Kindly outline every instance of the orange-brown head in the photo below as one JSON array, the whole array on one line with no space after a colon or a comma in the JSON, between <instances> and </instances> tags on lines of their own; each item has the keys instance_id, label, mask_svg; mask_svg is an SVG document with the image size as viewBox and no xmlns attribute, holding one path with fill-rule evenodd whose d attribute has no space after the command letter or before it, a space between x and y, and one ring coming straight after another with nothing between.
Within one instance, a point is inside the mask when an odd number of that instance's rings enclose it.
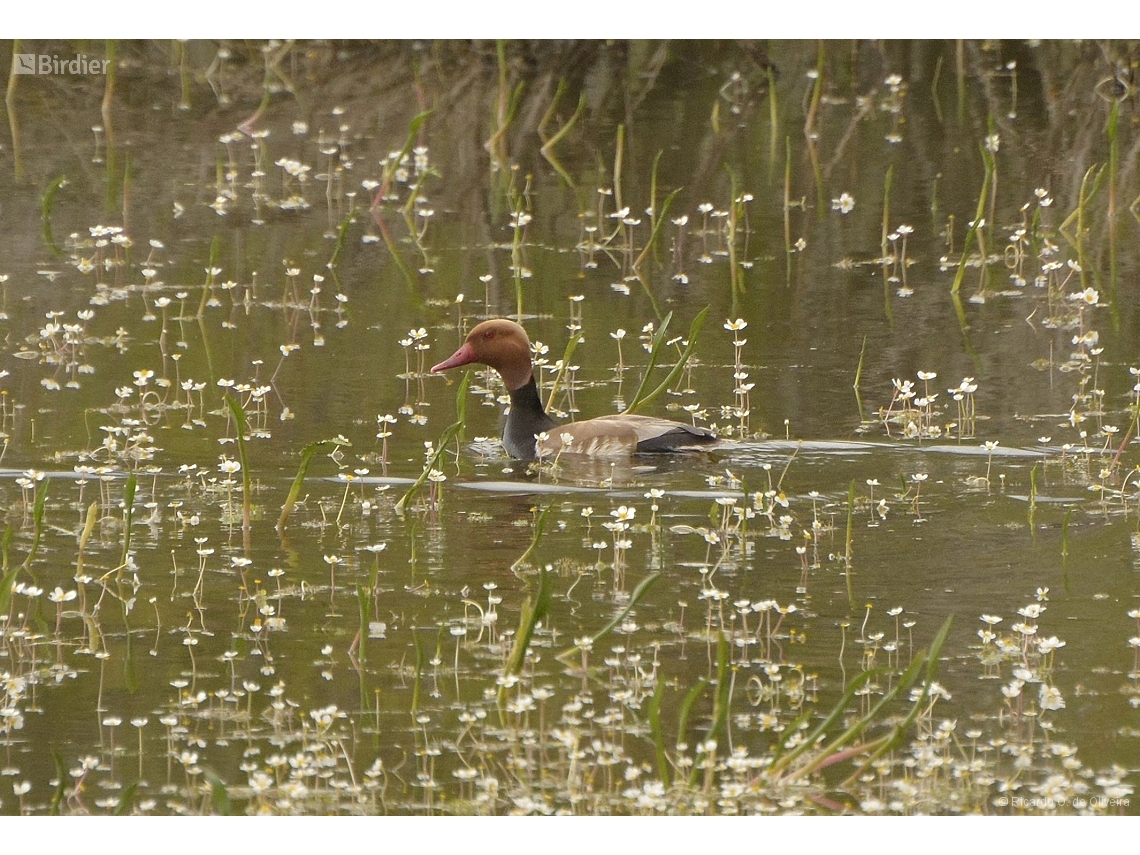
<instances>
[{"instance_id":1,"label":"orange-brown head","mask_svg":"<svg viewBox=\"0 0 1140 855\"><path fill-rule=\"evenodd\" d=\"M508 390L512 391L526 385L532 377L532 368L530 342L523 328L514 322L504 319L495 319L482 322L473 328L460 348L449 358L431 368L431 372L436 373L472 363L484 364L496 370L502 378Z\"/></svg>"}]
</instances>

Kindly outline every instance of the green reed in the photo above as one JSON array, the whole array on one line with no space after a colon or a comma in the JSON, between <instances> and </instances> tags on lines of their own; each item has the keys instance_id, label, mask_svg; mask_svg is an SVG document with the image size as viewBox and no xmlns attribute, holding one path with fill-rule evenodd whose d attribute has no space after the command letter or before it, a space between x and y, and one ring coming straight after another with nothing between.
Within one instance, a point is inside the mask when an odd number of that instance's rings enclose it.
<instances>
[{"instance_id":1,"label":"green reed","mask_svg":"<svg viewBox=\"0 0 1140 855\"><path fill-rule=\"evenodd\" d=\"M731 185L731 199L726 226L727 230L727 247L729 256L730 286L733 297L733 311L736 312L736 301L738 296L743 293L743 279L737 256L736 236L738 219L742 212L743 207L737 175L727 164L724 169L729 173Z\"/></svg>"},{"instance_id":2,"label":"green reed","mask_svg":"<svg viewBox=\"0 0 1140 855\"><path fill-rule=\"evenodd\" d=\"M117 41L109 38L106 42L106 56L108 60L104 77L104 92L101 104L101 117L107 141L106 156L106 206L109 211L115 206L115 173L118 148L114 143L113 118L112 112L117 74Z\"/></svg>"},{"instance_id":3,"label":"green reed","mask_svg":"<svg viewBox=\"0 0 1140 855\"><path fill-rule=\"evenodd\" d=\"M206 280L202 287L202 294L196 317L203 319L209 298L213 292L213 288L221 245L221 236L216 233L210 244L209 259L206 271Z\"/></svg>"},{"instance_id":4,"label":"green reed","mask_svg":"<svg viewBox=\"0 0 1140 855\"><path fill-rule=\"evenodd\" d=\"M1106 171L1103 164L1095 164L1087 169L1082 179L1078 195L1077 206L1062 223L1059 229L1076 249L1079 266L1079 274L1082 289L1089 287L1087 283L1088 272L1090 265L1087 255L1085 238L1088 230L1089 210L1092 201L1098 193L1105 179ZM1076 225L1072 233L1068 231Z\"/></svg>"},{"instance_id":5,"label":"green reed","mask_svg":"<svg viewBox=\"0 0 1140 855\"><path fill-rule=\"evenodd\" d=\"M492 118L492 134L484 144L485 150L490 154L494 163L500 166L504 165L507 159L505 144L505 136L514 119L525 88L525 81L521 81L511 90L509 86L509 72L506 54L506 41L501 39L496 42L496 51L498 66L498 93Z\"/></svg>"},{"instance_id":6,"label":"green reed","mask_svg":"<svg viewBox=\"0 0 1140 855\"><path fill-rule=\"evenodd\" d=\"M1107 125L1107 133L1109 145L1109 163L1107 224L1109 251L1109 289L1113 296L1111 302L1114 315L1118 310L1115 298L1115 292L1118 274L1116 228L1117 186L1119 167L1119 151L1118 130L1120 106L1120 99L1112 99Z\"/></svg>"},{"instance_id":7,"label":"green reed","mask_svg":"<svg viewBox=\"0 0 1140 855\"><path fill-rule=\"evenodd\" d=\"M651 698L647 706L647 714L652 740L654 745L658 776L667 789L671 786L671 776L661 723L660 714L665 688L665 680L658 680Z\"/></svg>"},{"instance_id":8,"label":"green reed","mask_svg":"<svg viewBox=\"0 0 1140 855\"><path fill-rule=\"evenodd\" d=\"M638 256L632 263L632 268L636 273L656 245L658 237L664 224L668 221L667 214L675 198L682 188L678 188L667 196L663 203L659 215L654 207L655 218L653 223L650 237Z\"/></svg>"},{"instance_id":9,"label":"green reed","mask_svg":"<svg viewBox=\"0 0 1140 855\"><path fill-rule=\"evenodd\" d=\"M779 107L777 90L775 80L774 67L770 64L766 69L768 89L770 134L769 139L769 152L770 178L775 167L778 150Z\"/></svg>"},{"instance_id":10,"label":"green reed","mask_svg":"<svg viewBox=\"0 0 1140 855\"><path fill-rule=\"evenodd\" d=\"M420 136L420 130L433 111L426 109L423 113L417 113L408 124L408 131L404 137L404 143L397 154L388 158L385 162L380 178L380 185L377 189L377 197L383 197L388 191L404 158L411 154L417 140Z\"/></svg>"},{"instance_id":11,"label":"green reed","mask_svg":"<svg viewBox=\"0 0 1140 855\"><path fill-rule=\"evenodd\" d=\"M119 569L126 568L130 550L135 497L137 488L137 475L132 471L128 475L124 490L123 504L124 510L124 526L123 549L119 564Z\"/></svg>"},{"instance_id":12,"label":"green reed","mask_svg":"<svg viewBox=\"0 0 1140 855\"><path fill-rule=\"evenodd\" d=\"M338 226L336 240L333 252L325 266L330 269L334 268L340 255L346 243L349 229L355 220L355 216L349 212L342 220Z\"/></svg>"},{"instance_id":13,"label":"green reed","mask_svg":"<svg viewBox=\"0 0 1140 855\"><path fill-rule=\"evenodd\" d=\"M825 58L824 41L818 42L816 72L810 103L804 127L804 134L817 192L817 215L822 219L828 210L823 177L815 141L818 135L816 129L816 118L821 100L826 63Z\"/></svg>"},{"instance_id":14,"label":"green reed","mask_svg":"<svg viewBox=\"0 0 1140 855\"><path fill-rule=\"evenodd\" d=\"M263 61L262 92L262 98L255 112L238 124L238 128L247 134L252 132L254 124L258 121L267 109L271 101L274 89L274 79L279 80L289 92L296 96L295 88L281 68L282 61L291 54L296 40L286 40L274 51L267 48L262 50Z\"/></svg>"},{"instance_id":15,"label":"green reed","mask_svg":"<svg viewBox=\"0 0 1140 855\"><path fill-rule=\"evenodd\" d=\"M783 220L784 244L786 260L786 283L791 284L793 263L792 259L793 245L791 235L791 222L790 218L791 210L792 152L790 137L785 137L785 166L783 190Z\"/></svg>"},{"instance_id":16,"label":"green reed","mask_svg":"<svg viewBox=\"0 0 1140 855\"><path fill-rule=\"evenodd\" d=\"M54 203L60 189L68 184L66 177L61 175L54 179L45 192L41 202L41 216L45 245L56 255L61 255L62 251L55 242L52 230L52 220Z\"/></svg>"},{"instance_id":17,"label":"green reed","mask_svg":"<svg viewBox=\"0 0 1140 855\"><path fill-rule=\"evenodd\" d=\"M3 574L0 578L0 615L8 614L11 601L11 597L16 579L21 567L9 568L9 551L13 533L13 525L7 524L2 541Z\"/></svg>"},{"instance_id":18,"label":"green reed","mask_svg":"<svg viewBox=\"0 0 1140 855\"><path fill-rule=\"evenodd\" d=\"M863 672L848 684L840 699L810 733L805 734L797 728L787 728L796 738L796 746L787 751L789 739L781 740L782 754L761 774L760 779L793 781L842 761L852 759L869 752L870 756L845 782L846 787L878 758L898 745L914 722L925 703L938 666L938 657L948 635L952 620L950 616L943 624L927 651L919 651L909 666L883 694L870 710L852 722L829 742L823 742L831 732L849 718L849 705L864 684L884 677L884 669L873 669ZM920 693L912 703L908 715L885 735L869 743L853 744L870 726L886 724L886 706L900 696L905 697L924 670L925 674Z\"/></svg>"},{"instance_id":19,"label":"green reed","mask_svg":"<svg viewBox=\"0 0 1140 855\"><path fill-rule=\"evenodd\" d=\"M706 306L692 321L686 343L677 361L665 379L652 392L646 392L652 370L660 357L660 352L666 339L666 331L672 316L672 311L664 318L653 339L648 363L643 374L641 382L630 403L625 409L625 413L633 413L639 408L655 400L665 392L682 372L693 350L703 324L711 307Z\"/></svg>"},{"instance_id":20,"label":"green reed","mask_svg":"<svg viewBox=\"0 0 1140 855\"><path fill-rule=\"evenodd\" d=\"M688 720L694 705L709 684L709 679L703 676L698 678L696 682L686 694L680 705L677 728L676 745L687 744Z\"/></svg>"},{"instance_id":21,"label":"green reed","mask_svg":"<svg viewBox=\"0 0 1140 855\"><path fill-rule=\"evenodd\" d=\"M22 566L28 569L38 552L42 536L45 505L49 482L46 478L39 483L36 491L33 512L33 538L29 553Z\"/></svg>"},{"instance_id":22,"label":"green reed","mask_svg":"<svg viewBox=\"0 0 1140 855\"><path fill-rule=\"evenodd\" d=\"M402 515L405 513L407 506L437 466L453 440L457 439L465 425L466 411L466 394L470 381L471 372L466 372L459 386L456 396L456 406L457 416L456 421L443 432L431 456L425 464L422 472L397 503L395 507L396 514Z\"/></svg>"},{"instance_id":23,"label":"green reed","mask_svg":"<svg viewBox=\"0 0 1140 855\"><path fill-rule=\"evenodd\" d=\"M952 294L957 295L963 281L971 247L975 241L979 241L981 256L981 282L984 290L986 263L985 248L982 244L983 236L981 229L984 224L987 203L990 198L990 189L995 167L993 154L982 144L980 148L984 166L984 175L982 187L979 194L974 218L970 225L965 237L961 256L951 289Z\"/></svg>"},{"instance_id":24,"label":"green reed","mask_svg":"<svg viewBox=\"0 0 1140 855\"><path fill-rule=\"evenodd\" d=\"M521 672L535 629L548 613L552 597L552 586L549 572L544 568L540 568L536 593L525 597L520 609L519 621L514 642L504 667L504 675L516 676ZM505 703L507 687L504 683L498 690L498 703L501 714Z\"/></svg>"},{"instance_id":25,"label":"green reed","mask_svg":"<svg viewBox=\"0 0 1140 855\"><path fill-rule=\"evenodd\" d=\"M849 603L853 608L855 600L853 590L853 527L855 512L855 482L853 478L849 485L844 561L846 585Z\"/></svg>"},{"instance_id":26,"label":"green reed","mask_svg":"<svg viewBox=\"0 0 1140 855\"><path fill-rule=\"evenodd\" d=\"M559 364L559 368L553 380L547 396L546 409L550 410L555 400L556 394L567 371L573 354L582 339L582 335L577 332L573 332L569 339Z\"/></svg>"},{"instance_id":27,"label":"green reed","mask_svg":"<svg viewBox=\"0 0 1140 855\"><path fill-rule=\"evenodd\" d=\"M228 393L225 398L235 422L239 462L241 466L243 499L242 511L243 531L248 532L251 527L252 505L252 493L251 480L246 453L246 417L244 409L238 400Z\"/></svg>"},{"instance_id":28,"label":"green reed","mask_svg":"<svg viewBox=\"0 0 1140 855\"><path fill-rule=\"evenodd\" d=\"M853 383L853 387L860 419L863 420L863 413L860 389L861 379L866 353L867 341L867 337L865 334L863 339L855 377Z\"/></svg>"},{"instance_id":29,"label":"green reed","mask_svg":"<svg viewBox=\"0 0 1140 855\"><path fill-rule=\"evenodd\" d=\"M17 73L18 54L21 53L21 41L17 39L12 42L12 52L9 79L7 84L5 103L12 143L14 173L17 183L23 180L22 148L20 142L19 124L16 106L16 88L18 81L25 75Z\"/></svg>"},{"instance_id":30,"label":"green reed","mask_svg":"<svg viewBox=\"0 0 1140 855\"><path fill-rule=\"evenodd\" d=\"M1039 465L1036 461L1030 471L1030 488L1028 502L1028 524L1031 532L1035 532L1034 520L1036 508L1036 501L1038 492L1037 481L1037 474Z\"/></svg>"},{"instance_id":31,"label":"green reed","mask_svg":"<svg viewBox=\"0 0 1140 855\"><path fill-rule=\"evenodd\" d=\"M512 573L518 575L520 570L529 560L531 556L537 549L542 537L547 517L550 510L553 506L553 503L546 505L538 515L535 521L534 532L530 543L526 549L518 559L512 563L511 568Z\"/></svg>"},{"instance_id":32,"label":"green reed","mask_svg":"<svg viewBox=\"0 0 1140 855\"><path fill-rule=\"evenodd\" d=\"M579 102L575 111L567 122L551 136L546 136L546 128L554 116L561 98L568 84L566 78L562 76L550 105L538 126L538 133L543 142L540 152L544 158L549 162L568 187L572 188L576 186L572 178L564 168L554 152L555 146L570 132L581 116L587 104L585 93L580 94Z\"/></svg>"},{"instance_id":33,"label":"green reed","mask_svg":"<svg viewBox=\"0 0 1140 855\"><path fill-rule=\"evenodd\" d=\"M844 781L844 786L849 786L867 772L880 757L897 748L922 711L930 695L930 690L937 672L941 650L949 634L953 619L952 615L947 617L934 637L928 650L920 650L893 690L889 692L890 698L884 695L866 717L868 724L873 723L888 701L911 689L918 671L924 671L921 691L914 699L906 717L892 728L888 734L870 743L849 749L847 755L861 754L869 750L871 755ZM832 759L842 759L839 755L833 754ZM831 765L825 762L815 768Z\"/></svg>"},{"instance_id":34,"label":"green reed","mask_svg":"<svg viewBox=\"0 0 1140 855\"><path fill-rule=\"evenodd\" d=\"M64 802L66 793L66 785L70 778L68 770L60 753L54 747L51 752L55 770L55 783L49 808L49 816L59 816L61 807Z\"/></svg>"},{"instance_id":35,"label":"green reed","mask_svg":"<svg viewBox=\"0 0 1140 855\"><path fill-rule=\"evenodd\" d=\"M710 721L702 742L706 744L722 741L727 722L730 705L730 693L732 682L729 676L731 647L726 633L722 631L717 636L717 666L715 683L716 689L713 698L713 708ZM712 767L710 765L694 763L690 775L690 785L694 782L700 766L705 765L706 777L706 787L711 784Z\"/></svg>"},{"instance_id":36,"label":"green reed","mask_svg":"<svg viewBox=\"0 0 1140 855\"><path fill-rule=\"evenodd\" d=\"M414 663L414 674L410 710L413 715L419 711L425 658L421 634L413 628L412 635L415 656Z\"/></svg>"},{"instance_id":37,"label":"green reed","mask_svg":"<svg viewBox=\"0 0 1140 855\"><path fill-rule=\"evenodd\" d=\"M511 269L515 286L516 306L516 319L521 323L523 318L524 310L523 284L524 280L524 264L523 251L526 226L530 219L529 206L529 175L524 191L520 193L516 184L516 170L512 169L507 193L511 216L512 233L511 254Z\"/></svg>"},{"instance_id":38,"label":"green reed","mask_svg":"<svg viewBox=\"0 0 1140 855\"><path fill-rule=\"evenodd\" d=\"M657 203L658 193L658 174L660 162L664 153L660 148L655 156L651 169L650 178L650 199L649 210L651 230L651 234L656 232L658 221L665 216L659 211Z\"/></svg>"},{"instance_id":39,"label":"green reed","mask_svg":"<svg viewBox=\"0 0 1140 855\"><path fill-rule=\"evenodd\" d=\"M649 589L661 576L661 572L653 572L648 575L635 587L622 611L612 619L593 635L589 637L587 647L591 647L622 623ZM582 651L582 645L576 645L559 653L555 658L559 661L566 662L573 656Z\"/></svg>"},{"instance_id":40,"label":"green reed","mask_svg":"<svg viewBox=\"0 0 1140 855\"><path fill-rule=\"evenodd\" d=\"M306 474L314 456L319 452L330 447L336 448L351 445L348 441L339 436L333 439L316 441L305 446L302 451L300 464L280 514L276 527L278 534L282 534L289 518L297 502L300 498Z\"/></svg>"},{"instance_id":41,"label":"green reed","mask_svg":"<svg viewBox=\"0 0 1140 855\"><path fill-rule=\"evenodd\" d=\"M624 124L619 124L616 132L613 174L613 188L615 207L619 211L623 208L622 179L626 132ZM624 232L624 223L619 220L619 228Z\"/></svg>"},{"instance_id":42,"label":"green reed","mask_svg":"<svg viewBox=\"0 0 1140 855\"><path fill-rule=\"evenodd\" d=\"M374 605L375 583L373 579L373 584L367 587L357 584L356 588L359 622L359 627L355 643L356 657L357 661L363 665L367 663L367 642L369 631L369 625Z\"/></svg>"},{"instance_id":43,"label":"green reed","mask_svg":"<svg viewBox=\"0 0 1140 855\"><path fill-rule=\"evenodd\" d=\"M140 782L136 781L124 788L120 795L118 802L113 813L116 816L130 816L135 803L135 795L138 789Z\"/></svg>"},{"instance_id":44,"label":"green reed","mask_svg":"<svg viewBox=\"0 0 1140 855\"><path fill-rule=\"evenodd\" d=\"M1074 507L1070 507L1066 513L1062 523L1062 536L1061 555L1063 559L1067 559L1070 553L1069 546L1069 529L1074 509Z\"/></svg>"},{"instance_id":45,"label":"green reed","mask_svg":"<svg viewBox=\"0 0 1140 855\"><path fill-rule=\"evenodd\" d=\"M380 183L375 195L372 210L373 220L381 232L381 236L390 255L409 287L409 294L418 301L419 294L415 287L416 281L396 242L386 221L380 214L380 205L389 190L401 163L414 148L423 126L433 111L427 110L415 115L409 123L404 142L399 151L385 160L382 167ZM416 193L409 193L409 201L414 202Z\"/></svg>"}]
</instances>

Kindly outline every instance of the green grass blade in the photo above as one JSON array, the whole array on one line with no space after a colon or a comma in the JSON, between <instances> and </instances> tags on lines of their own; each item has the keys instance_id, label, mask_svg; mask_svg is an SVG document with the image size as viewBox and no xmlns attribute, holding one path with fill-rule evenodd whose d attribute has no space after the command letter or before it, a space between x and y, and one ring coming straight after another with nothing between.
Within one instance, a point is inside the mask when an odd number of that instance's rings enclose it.
<instances>
[{"instance_id":1,"label":"green grass blade","mask_svg":"<svg viewBox=\"0 0 1140 855\"><path fill-rule=\"evenodd\" d=\"M717 652L717 688L714 698L714 708L709 728L704 741L717 740L719 734L723 731L727 720L730 700L729 695L730 682L729 678L730 648L725 632L721 632L718 637Z\"/></svg>"},{"instance_id":2,"label":"green grass blade","mask_svg":"<svg viewBox=\"0 0 1140 855\"><path fill-rule=\"evenodd\" d=\"M61 255L62 251L54 241L52 229L52 214L55 198L59 190L68 183L65 177L61 175L54 179L44 194L41 204L41 215L44 241L54 255Z\"/></svg>"},{"instance_id":3,"label":"green grass blade","mask_svg":"<svg viewBox=\"0 0 1140 855\"><path fill-rule=\"evenodd\" d=\"M960 260L951 289L951 294L957 294L963 280L970 250L976 238L978 230L983 221L990 187L993 176L993 155L982 145L981 152L985 168L983 183L979 196L974 219L967 232L964 243ZM987 260L983 257L980 262L983 270Z\"/></svg>"},{"instance_id":4,"label":"green grass blade","mask_svg":"<svg viewBox=\"0 0 1140 855\"><path fill-rule=\"evenodd\" d=\"M239 461L241 465L243 498L243 530L249 531L251 525L251 504L252 498L251 479L247 462L245 437L246 419L244 408L232 395L226 394L225 400L235 420Z\"/></svg>"},{"instance_id":5,"label":"green grass blade","mask_svg":"<svg viewBox=\"0 0 1140 855\"><path fill-rule=\"evenodd\" d=\"M550 503L540 513L535 523L535 530L529 545L522 555L512 564L511 571L517 574L520 567L524 565L537 548L541 540L547 516L554 503Z\"/></svg>"},{"instance_id":6,"label":"green grass blade","mask_svg":"<svg viewBox=\"0 0 1140 855\"><path fill-rule=\"evenodd\" d=\"M7 615L10 608L12 593L17 575L21 567L16 567L4 573L0 580L0 615Z\"/></svg>"},{"instance_id":7,"label":"green grass blade","mask_svg":"<svg viewBox=\"0 0 1140 855\"><path fill-rule=\"evenodd\" d=\"M401 515L405 512L407 505L411 501L435 468L453 439L459 436L465 424L466 402L466 393L470 380L470 372L466 372L457 392L457 421L448 427L441 436L432 456L425 465L421 474L396 504L395 511Z\"/></svg>"},{"instance_id":8,"label":"green grass blade","mask_svg":"<svg viewBox=\"0 0 1140 855\"><path fill-rule=\"evenodd\" d=\"M667 758L660 718L660 712L665 689L665 681L659 678L653 695L648 704L647 711L651 733L654 744L659 778L667 790L671 785L671 776Z\"/></svg>"},{"instance_id":9,"label":"green grass blade","mask_svg":"<svg viewBox=\"0 0 1140 855\"><path fill-rule=\"evenodd\" d=\"M211 802L214 813L221 816L229 816L232 812L232 805L226 784L216 773L209 769L203 769L205 777L210 787Z\"/></svg>"},{"instance_id":10,"label":"green grass blade","mask_svg":"<svg viewBox=\"0 0 1140 855\"><path fill-rule=\"evenodd\" d=\"M687 744L686 739L689 717L694 704L708 684L708 678L700 677L697 682L688 692L682 702L679 714L676 743L678 745ZM697 770L696 764L694 764L689 778L690 782L694 781Z\"/></svg>"},{"instance_id":11,"label":"green grass blade","mask_svg":"<svg viewBox=\"0 0 1140 855\"><path fill-rule=\"evenodd\" d=\"M659 213L654 208L655 220L650 237L632 266L634 271L638 270L655 245L664 223L668 222L667 215L671 204L682 188L676 188L665 200Z\"/></svg>"},{"instance_id":12,"label":"green grass blade","mask_svg":"<svg viewBox=\"0 0 1140 855\"><path fill-rule=\"evenodd\" d=\"M129 816L134 803L134 796L140 783L136 781L124 789L121 795L114 811L114 816Z\"/></svg>"},{"instance_id":13,"label":"green grass blade","mask_svg":"<svg viewBox=\"0 0 1140 855\"><path fill-rule=\"evenodd\" d=\"M711 307L706 306L694 319L690 327L687 343L678 360L665 379L651 392L647 394L643 391L649 378L651 370L654 366L658 349L658 338L664 339L663 333L671 313L667 317L654 341L654 350L641 383L633 399L624 412L631 413L643 406L652 402L665 393L680 375L693 351L697 337Z\"/></svg>"},{"instance_id":14,"label":"green grass blade","mask_svg":"<svg viewBox=\"0 0 1140 855\"><path fill-rule=\"evenodd\" d=\"M650 574L637 585L631 595L629 601L624 609L601 629L590 638L590 645L594 644L606 635L622 622L648 590L661 576L660 571ZM580 651L580 647L576 645L557 655L557 659L562 662Z\"/></svg>"},{"instance_id":15,"label":"green grass blade","mask_svg":"<svg viewBox=\"0 0 1140 855\"><path fill-rule=\"evenodd\" d=\"M300 466L291 486L290 491L284 504L276 527L278 532L282 532L300 496L305 476L313 458L318 452L330 446L344 446L349 445L348 441L338 437L330 440L323 440L311 443L303 448Z\"/></svg>"},{"instance_id":16,"label":"green grass blade","mask_svg":"<svg viewBox=\"0 0 1140 855\"><path fill-rule=\"evenodd\" d=\"M659 357L661 348L665 340L667 330L672 317L672 311L664 318L655 334L651 344L649 360L639 385L631 401L630 405L626 407L626 412L632 412L636 406L639 406L645 390L648 386L650 375Z\"/></svg>"},{"instance_id":17,"label":"green grass blade","mask_svg":"<svg viewBox=\"0 0 1140 855\"><path fill-rule=\"evenodd\" d=\"M61 806L65 797L67 781L71 780L62 757L58 751L53 748L52 755L55 768L56 782L48 812L50 816L59 816L61 812Z\"/></svg>"},{"instance_id":18,"label":"green grass blade","mask_svg":"<svg viewBox=\"0 0 1140 855\"><path fill-rule=\"evenodd\" d=\"M536 627L547 615L552 597L552 587L549 574L544 568L540 570L538 590L535 596L527 596L522 604L516 637L504 670L505 675L516 675L521 672ZM503 684L499 691L499 703L501 708L504 701L507 687Z\"/></svg>"},{"instance_id":19,"label":"green grass blade","mask_svg":"<svg viewBox=\"0 0 1140 855\"><path fill-rule=\"evenodd\" d=\"M582 338L581 333L575 333L571 335L561 360L561 366L555 377L548 395L545 407L549 410L553 403L558 390L577 345L581 342Z\"/></svg>"},{"instance_id":20,"label":"green grass blade","mask_svg":"<svg viewBox=\"0 0 1140 855\"><path fill-rule=\"evenodd\" d=\"M23 568L29 567L38 552L43 530L44 509L49 481L45 478L37 489L33 513L33 541L28 555L23 563Z\"/></svg>"}]
</instances>

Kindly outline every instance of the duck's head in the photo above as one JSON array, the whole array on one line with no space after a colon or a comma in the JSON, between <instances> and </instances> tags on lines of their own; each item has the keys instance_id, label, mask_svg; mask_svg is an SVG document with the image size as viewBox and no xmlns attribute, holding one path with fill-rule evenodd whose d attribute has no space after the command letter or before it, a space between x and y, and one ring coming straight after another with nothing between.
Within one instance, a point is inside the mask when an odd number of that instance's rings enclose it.
<instances>
[{"instance_id":1,"label":"duck's head","mask_svg":"<svg viewBox=\"0 0 1140 855\"><path fill-rule=\"evenodd\" d=\"M510 392L527 384L532 376L530 341L521 325L505 319L495 319L482 322L473 328L459 349L449 358L431 368L432 374L473 363L483 364L497 370Z\"/></svg>"}]
</instances>

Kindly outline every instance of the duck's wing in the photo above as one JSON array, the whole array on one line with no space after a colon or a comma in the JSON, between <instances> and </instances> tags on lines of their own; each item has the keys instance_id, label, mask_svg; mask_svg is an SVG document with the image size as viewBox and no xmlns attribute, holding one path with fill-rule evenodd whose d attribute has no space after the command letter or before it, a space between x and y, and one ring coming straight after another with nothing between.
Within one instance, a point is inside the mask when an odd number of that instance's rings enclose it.
<instances>
[{"instance_id":1,"label":"duck's wing","mask_svg":"<svg viewBox=\"0 0 1140 855\"><path fill-rule=\"evenodd\" d=\"M636 449L637 453L666 453L692 449L707 446L717 441L716 435L709 430L689 424L654 417L630 415L623 415L615 417L629 420L637 434L638 438Z\"/></svg>"},{"instance_id":2,"label":"duck's wing","mask_svg":"<svg viewBox=\"0 0 1140 855\"><path fill-rule=\"evenodd\" d=\"M557 427L549 431L547 438L537 446L541 457L551 457L560 454L582 454L592 456L626 456L639 453L674 452L708 445L716 441L716 436L708 430L678 422L654 417L622 414L616 414Z\"/></svg>"}]
</instances>

